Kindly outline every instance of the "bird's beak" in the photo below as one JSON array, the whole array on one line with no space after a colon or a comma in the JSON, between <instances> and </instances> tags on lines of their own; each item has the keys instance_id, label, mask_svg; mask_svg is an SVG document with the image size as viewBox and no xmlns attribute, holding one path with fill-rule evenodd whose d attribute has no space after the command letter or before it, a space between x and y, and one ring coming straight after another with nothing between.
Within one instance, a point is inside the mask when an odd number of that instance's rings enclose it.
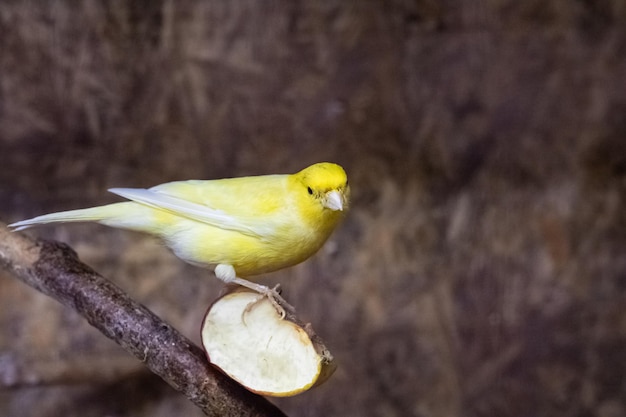
<instances>
[{"instance_id":1,"label":"bird's beak","mask_svg":"<svg viewBox=\"0 0 626 417\"><path fill-rule=\"evenodd\" d=\"M329 209L335 211L340 210L338 211L343 211L344 205L343 197L341 193L337 190L333 190L326 193L325 198L324 206Z\"/></svg>"}]
</instances>

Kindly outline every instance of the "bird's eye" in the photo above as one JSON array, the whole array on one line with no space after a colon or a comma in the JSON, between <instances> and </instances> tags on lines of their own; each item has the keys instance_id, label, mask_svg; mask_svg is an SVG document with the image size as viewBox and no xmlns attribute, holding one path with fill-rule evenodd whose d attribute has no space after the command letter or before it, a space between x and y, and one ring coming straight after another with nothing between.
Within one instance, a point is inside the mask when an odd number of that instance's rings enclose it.
<instances>
[{"instance_id":1,"label":"bird's eye","mask_svg":"<svg viewBox=\"0 0 626 417\"><path fill-rule=\"evenodd\" d=\"M310 195L314 194L313 193L313 191L311 187L307 187L307 190Z\"/></svg>"}]
</instances>

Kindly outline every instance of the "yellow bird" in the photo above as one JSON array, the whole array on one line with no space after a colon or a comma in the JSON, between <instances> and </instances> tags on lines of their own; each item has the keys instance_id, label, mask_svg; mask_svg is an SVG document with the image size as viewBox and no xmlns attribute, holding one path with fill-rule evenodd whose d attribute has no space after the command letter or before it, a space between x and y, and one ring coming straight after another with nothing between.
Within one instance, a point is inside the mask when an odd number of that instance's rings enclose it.
<instances>
[{"instance_id":1,"label":"yellow bird","mask_svg":"<svg viewBox=\"0 0 626 417\"><path fill-rule=\"evenodd\" d=\"M75 222L94 221L108 226L145 232L159 237L182 260L198 266L213 268L217 277L226 283L238 284L254 290L268 297L284 316L284 311L275 300L281 299L276 290L243 278L274 271L300 263L317 252L337 225L348 208L349 190L346 173L342 167L333 163L324 162L315 164L291 175L269 175L213 180L195 180L170 182L147 189L115 188L108 190L132 201L90 208L53 213L14 223L9 226L19 230L32 226L56 222Z\"/></svg>"}]
</instances>

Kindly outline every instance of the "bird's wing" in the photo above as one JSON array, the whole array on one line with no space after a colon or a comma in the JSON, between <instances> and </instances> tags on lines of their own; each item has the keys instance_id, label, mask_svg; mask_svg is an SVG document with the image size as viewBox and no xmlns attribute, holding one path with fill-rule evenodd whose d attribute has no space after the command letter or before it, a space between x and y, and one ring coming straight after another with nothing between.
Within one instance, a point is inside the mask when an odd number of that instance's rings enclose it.
<instances>
[{"instance_id":1,"label":"bird's wing","mask_svg":"<svg viewBox=\"0 0 626 417\"><path fill-rule=\"evenodd\" d=\"M231 215L220 210L159 191L151 189L117 188L113 188L108 191L134 201L158 209L162 210L216 227L235 231L250 235L261 237L265 237L272 232L267 223L253 216Z\"/></svg>"}]
</instances>

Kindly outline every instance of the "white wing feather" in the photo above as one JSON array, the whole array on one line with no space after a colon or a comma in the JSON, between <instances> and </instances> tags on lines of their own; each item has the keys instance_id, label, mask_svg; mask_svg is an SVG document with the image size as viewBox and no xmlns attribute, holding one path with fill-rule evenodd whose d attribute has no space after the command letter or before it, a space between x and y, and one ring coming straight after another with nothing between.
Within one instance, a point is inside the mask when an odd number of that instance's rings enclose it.
<instances>
[{"instance_id":1,"label":"white wing feather","mask_svg":"<svg viewBox=\"0 0 626 417\"><path fill-rule=\"evenodd\" d=\"M270 233L270 229L266 226L257 218L248 217L244 218L240 216L235 217L205 205L195 203L157 191L149 189L119 188L113 188L108 190L113 193L133 201L155 208L160 209L194 220L224 229L232 230L255 236L264 237Z\"/></svg>"}]
</instances>

